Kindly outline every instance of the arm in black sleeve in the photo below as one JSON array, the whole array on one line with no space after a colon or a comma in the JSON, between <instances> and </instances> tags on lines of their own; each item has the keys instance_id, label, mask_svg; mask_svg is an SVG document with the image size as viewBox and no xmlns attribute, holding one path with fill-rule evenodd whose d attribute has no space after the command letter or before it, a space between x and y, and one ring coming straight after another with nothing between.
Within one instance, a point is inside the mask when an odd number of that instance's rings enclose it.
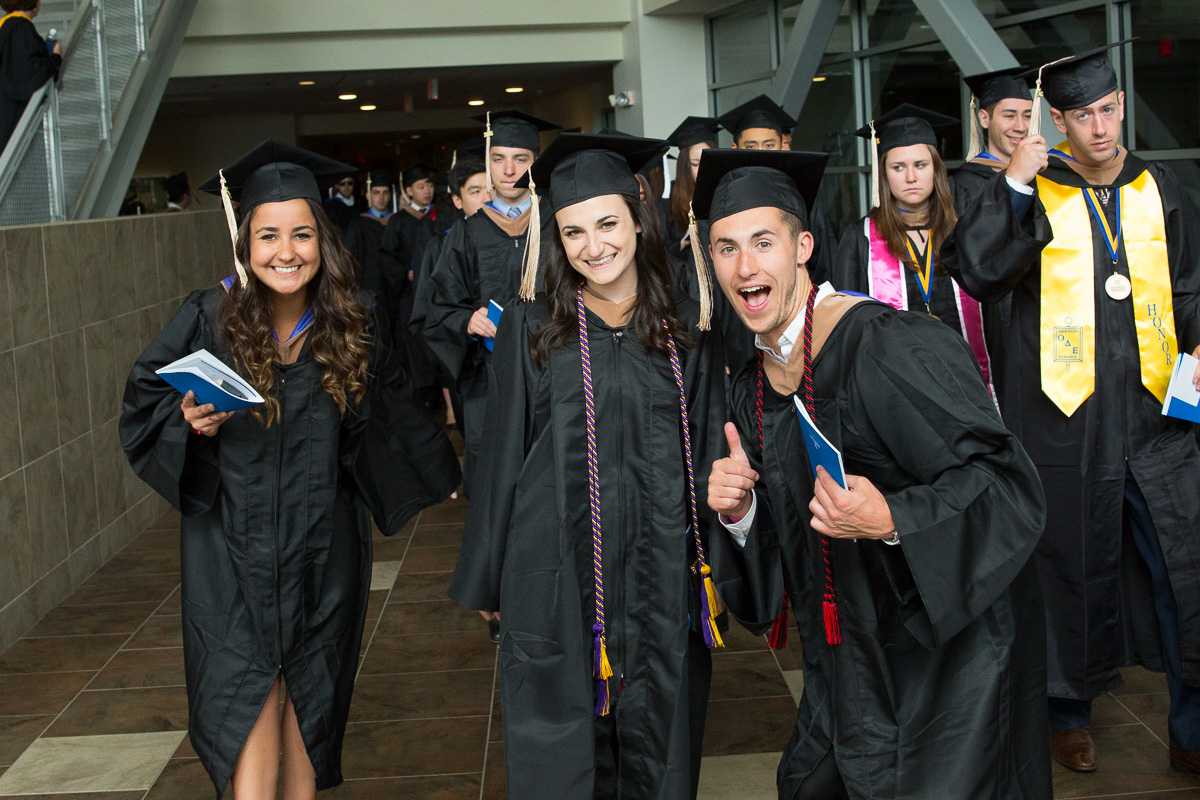
<instances>
[{"instance_id":1,"label":"arm in black sleeve","mask_svg":"<svg viewBox=\"0 0 1200 800\"><path fill-rule=\"evenodd\" d=\"M4 25L9 28L3 63L6 67L0 81L3 91L10 99L20 102L27 102L38 89L57 74L62 59L60 55L48 53L44 41L32 23L15 17Z\"/></svg>"},{"instance_id":2,"label":"arm in black sleeve","mask_svg":"<svg viewBox=\"0 0 1200 800\"><path fill-rule=\"evenodd\" d=\"M1175 327L1179 350L1192 354L1200 344L1200 220L1195 209L1184 193L1177 177L1167 167L1153 162L1149 168L1160 189L1166 226L1168 256L1174 305Z\"/></svg>"},{"instance_id":3,"label":"arm in black sleeve","mask_svg":"<svg viewBox=\"0 0 1200 800\"><path fill-rule=\"evenodd\" d=\"M847 227L838 246L833 262L831 277L832 285L839 291L848 291L866 293L868 289L867 273L868 265L867 240L863 232L864 221L860 221Z\"/></svg>"},{"instance_id":4,"label":"arm in black sleeve","mask_svg":"<svg viewBox=\"0 0 1200 800\"><path fill-rule=\"evenodd\" d=\"M441 254L430 275L431 292L427 309L424 333L426 342L456 380L460 378L465 362L474 358L477 348L483 347L478 339L467 332L471 317L483 305L478 295L476 257L472 244L466 233L467 224L459 224L452 229L444 243Z\"/></svg>"}]
</instances>

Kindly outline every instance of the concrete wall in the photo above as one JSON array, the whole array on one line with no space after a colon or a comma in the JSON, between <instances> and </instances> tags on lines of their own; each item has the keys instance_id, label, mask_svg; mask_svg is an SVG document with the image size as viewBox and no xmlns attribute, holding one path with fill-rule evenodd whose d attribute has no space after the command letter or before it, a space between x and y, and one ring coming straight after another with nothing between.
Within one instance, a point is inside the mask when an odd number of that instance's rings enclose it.
<instances>
[{"instance_id":1,"label":"concrete wall","mask_svg":"<svg viewBox=\"0 0 1200 800\"><path fill-rule=\"evenodd\" d=\"M233 160L269 137L291 144L296 144L296 116L283 114L259 114L216 117L158 117L153 124L135 171L135 177L159 177L186 171L194 188ZM206 209L220 209L219 200L213 195L200 195L201 201Z\"/></svg>"},{"instance_id":2,"label":"concrete wall","mask_svg":"<svg viewBox=\"0 0 1200 800\"><path fill-rule=\"evenodd\" d=\"M129 469L118 440L117 424L123 389L130 365L176 310L184 296L194 288L213 284L227 272L229 243L222 215L208 212L0 229L0 405L6 412L0 434L0 653L169 508Z\"/></svg>"}]
</instances>

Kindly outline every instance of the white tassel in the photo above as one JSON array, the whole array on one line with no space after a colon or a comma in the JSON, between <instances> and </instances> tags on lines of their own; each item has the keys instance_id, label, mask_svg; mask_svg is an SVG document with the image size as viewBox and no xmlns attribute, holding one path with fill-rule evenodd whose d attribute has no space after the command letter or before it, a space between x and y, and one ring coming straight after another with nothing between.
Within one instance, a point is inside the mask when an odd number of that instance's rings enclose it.
<instances>
[{"instance_id":1,"label":"white tassel","mask_svg":"<svg viewBox=\"0 0 1200 800\"><path fill-rule=\"evenodd\" d=\"M235 215L232 205L232 201L224 175L223 170L219 170L222 203L225 214L234 252L234 265L241 287L245 288L248 284L248 275L237 254L237 224Z\"/></svg>"},{"instance_id":2,"label":"white tassel","mask_svg":"<svg viewBox=\"0 0 1200 800\"><path fill-rule=\"evenodd\" d=\"M970 104L969 115L970 137L966 160L970 160L980 155L984 150L982 143L982 126L978 118L977 107L977 99L973 93Z\"/></svg>"},{"instance_id":3,"label":"white tassel","mask_svg":"<svg viewBox=\"0 0 1200 800\"><path fill-rule=\"evenodd\" d=\"M1028 136L1035 136L1040 134L1041 124L1041 101L1044 95L1042 88L1042 76L1044 69L1066 60L1073 58L1075 56L1067 56L1039 67L1035 90L1033 100L1032 116Z\"/></svg>"},{"instance_id":4,"label":"white tassel","mask_svg":"<svg viewBox=\"0 0 1200 800\"><path fill-rule=\"evenodd\" d=\"M870 124L871 156L871 208L879 207L881 203L879 186L880 180L879 145L873 120Z\"/></svg>"},{"instance_id":5,"label":"white tassel","mask_svg":"<svg viewBox=\"0 0 1200 800\"><path fill-rule=\"evenodd\" d=\"M698 282L700 309L700 316L697 328L701 330L710 330L713 307L713 290L710 273L698 232L698 227L694 213L689 203L689 215L688 238L690 238L692 251L696 266Z\"/></svg>"},{"instance_id":6,"label":"white tassel","mask_svg":"<svg viewBox=\"0 0 1200 800\"><path fill-rule=\"evenodd\" d=\"M489 195L494 194L494 187L491 169L491 161L490 156L491 144L491 140L493 136L493 131L490 124L490 110L486 117L486 127L484 135L485 141L486 188Z\"/></svg>"},{"instance_id":7,"label":"white tassel","mask_svg":"<svg viewBox=\"0 0 1200 800\"><path fill-rule=\"evenodd\" d=\"M664 189L662 195L662 199L669 199L671 195L672 183L672 176L669 167L669 162L667 152L662 155L662 165L664 181ZM682 158L682 150L680 153L680 161Z\"/></svg>"},{"instance_id":8,"label":"white tassel","mask_svg":"<svg viewBox=\"0 0 1200 800\"><path fill-rule=\"evenodd\" d=\"M533 176L529 172L529 183L531 204L529 212L530 216L527 230L526 245L524 256L524 265L519 295L522 300L533 301L536 295L536 287L540 256L541 240L541 230L540 205Z\"/></svg>"}]
</instances>

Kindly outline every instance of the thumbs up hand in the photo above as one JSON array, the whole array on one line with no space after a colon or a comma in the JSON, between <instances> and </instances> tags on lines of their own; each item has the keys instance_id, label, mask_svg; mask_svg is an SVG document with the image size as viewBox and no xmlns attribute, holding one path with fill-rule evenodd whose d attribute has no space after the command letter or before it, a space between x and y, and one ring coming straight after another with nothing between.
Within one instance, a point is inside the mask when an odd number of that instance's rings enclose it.
<instances>
[{"instance_id":1,"label":"thumbs up hand","mask_svg":"<svg viewBox=\"0 0 1200 800\"><path fill-rule=\"evenodd\" d=\"M708 487L708 505L714 511L734 519L740 519L749 513L752 503L752 495L755 484L759 478L758 473L752 468L741 443L734 423L725 423L725 433L730 449L730 456L715 461L710 472Z\"/></svg>"}]
</instances>

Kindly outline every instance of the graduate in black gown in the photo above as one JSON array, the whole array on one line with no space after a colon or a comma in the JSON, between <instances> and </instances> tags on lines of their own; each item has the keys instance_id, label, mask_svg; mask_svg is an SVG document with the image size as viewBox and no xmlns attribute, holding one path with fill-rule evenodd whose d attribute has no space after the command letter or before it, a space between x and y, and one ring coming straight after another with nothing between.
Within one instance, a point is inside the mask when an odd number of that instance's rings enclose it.
<instances>
[{"instance_id":1,"label":"graduate in black gown","mask_svg":"<svg viewBox=\"0 0 1200 800\"><path fill-rule=\"evenodd\" d=\"M391 174L383 170L374 170L368 173L366 187L368 206L366 210L347 225L344 237L345 245L360 267L363 287L373 292L377 298L386 298L385 289L379 263L379 252L388 220L393 214L393 190Z\"/></svg>"},{"instance_id":2,"label":"graduate in black gown","mask_svg":"<svg viewBox=\"0 0 1200 800\"><path fill-rule=\"evenodd\" d=\"M464 489L469 495L480 450L488 385L488 365L493 355L485 340L495 338L495 326L487 317L491 300L505 308L517 298L533 200L529 189L516 185L540 151L539 132L559 129L558 125L518 111L504 111L473 117L488 124L485 134L491 198L478 213L452 229L430 276L432 288L424 331L427 345L455 379L462 403L464 429ZM549 228L542 228L534 238L546 242ZM552 225L552 214L540 214L543 226Z\"/></svg>"},{"instance_id":3,"label":"graduate in black gown","mask_svg":"<svg viewBox=\"0 0 1200 800\"><path fill-rule=\"evenodd\" d=\"M938 259L938 249L957 221L946 169L937 151L937 127L949 127L957 122L947 116L904 103L861 128L856 134L872 141L873 189L870 213L845 231L837 253L831 281L839 290L866 294L897 309L910 310L936 318L963 337L974 351L989 392L994 395L984 307L955 283Z\"/></svg>"},{"instance_id":4,"label":"graduate in black gown","mask_svg":"<svg viewBox=\"0 0 1200 800\"><path fill-rule=\"evenodd\" d=\"M964 340L932 319L810 283L805 267L813 242L804 225L825 154L759 154L777 165L774 169L727 151L709 150L703 155L693 208L711 221L713 264L720 284L764 352L739 373L732 388L732 423L726 426L730 455L712 465L708 497L729 535L711 537L719 593L734 616L756 634L773 626L786 593L803 642L804 686L793 736L784 751L778 774L779 798L972 798L1050 800L1051 786L1045 721L1043 614L1035 571L1029 559L1042 528L1046 505L1035 470L1015 436L1004 428ZM796 405L800 404L843 457L848 492L822 468L815 480Z\"/></svg>"},{"instance_id":5,"label":"graduate in black gown","mask_svg":"<svg viewBox=\"0 0 1200 800\"><path fill-rule=\"evenodd\" d=\"M369 295L359 295L353 263L322 209L315 176L344 166L270 139L223 171L244 215L235 243L237 276L188 296L174 318L135 362L126 386L120 425L121 441L134 471L181 512L182 620L190 740L219 797L229 783L239 800L274 799L282 748L284 796L296 800L341 783L341 747L357 668L372 566L370 515L385 534L394 534L420 509L446 499L458 484L459 470L453 449L437 425L412 402L410 386L379 335L380 323ZM180 395L154 371L203 347L235 370L268 400L264 405L224 414ZM221 193L221 177L200 188ZM281 723L278 703L285 686L287 696Z\"/></svg>"},{"instance_id":6,"label":"graduate in black gown","mask_svg":"<svg viewBox=\"0 0 1200 800\"><path fill-rule=\"evenodd\" d=\"M41 0L5 0L0 5L6 13L0 21L0 150L4 147L13 133L32 95L48 81L55 78L62 63L61 44L57 42L52 51L48 52L45 41L38 32L31 19L40 11Z\"/></svg>"},{"instance_id":7,"label":"graduate in black gown","mask_svg":"<svg viewBox=\"0 0 1200 800\"><path fill-rule=\"evenodd\" d=\"M995 174L1005 169L1015 147L1028 135L1033 106L1031 95L1034 78L1027 75L1028 67L1019 66L965 77L964 81L972 93L969 116L967 121L970 131L967 159L951 176L951 187L956 211L960 214L981 194L983 188Z\"/></svg>"},{"instance_id":8,"label":"graduate in black gown","mask_svg":"<svg viewBox=\"0 0 1200 800\"><path fill-rule=\"evenodd\" d=\"M720 644L706 553L711 515L703 514L706 462L721 443L725 379L717 330L707 330L706 309L670 284L665 250L657 235L653 207L639 201L634 171L666 150L662 140L562 133L532 167L554 224L543 255L547 293L507 307L499 325L486 418L490 456L481 468L450 593L453 600L501 620L500 666L508 797L568 800L627 797L685 800L695 795L711 664L707 646ZM538 265L530 257L521 296L532 298Z\"/></svg>"},{"instance_id":9,"label":"graduate in black gown","mask_svg":"<svg viewBox=\"0 0 1200 800\"><path fill-rule=\"evenodd\" d=\"M330 197L325 200L323 204L324 211L340 232L344 232L351 221L355 219L366 210L367 206L366 200L355 193L357 184L355 169L348 167L344 174L335 174L336 180L332 187Z\"/></svg>"},{"instance_id":10,"label":"graduate in black gown","mask_svg":"<svg viewBox=\"0 0 1200 800\"><path fill-rule=\"evenodd\" d=\"M1043 68L1041 84L1056 128L1068 141L1049 151L1036 125L1016 149L1005 174L994 176L943 247L943 262L964 288L985 303L1010 299L1012 318L1004 344L1005 367L998 395L1006 423L1022 440L1038 468L1051 504L1046 529L1035 557L1047 602L1050 714L1054 758L1076 771L1096 770L1095 746L1088 729L1093 699L1123 684L1119 669L1134 664L1165 671L1172 702L1168 722L1171 766L1185 771L1200 772L1200 493L1196 490L1200 458L1190 424L1160 413L1177 352L1200 354L1200 221L1175 175L1163 164L1143 160L1119 144L1125 98L1105 47Z\"/></svg>"}]
</instances>

